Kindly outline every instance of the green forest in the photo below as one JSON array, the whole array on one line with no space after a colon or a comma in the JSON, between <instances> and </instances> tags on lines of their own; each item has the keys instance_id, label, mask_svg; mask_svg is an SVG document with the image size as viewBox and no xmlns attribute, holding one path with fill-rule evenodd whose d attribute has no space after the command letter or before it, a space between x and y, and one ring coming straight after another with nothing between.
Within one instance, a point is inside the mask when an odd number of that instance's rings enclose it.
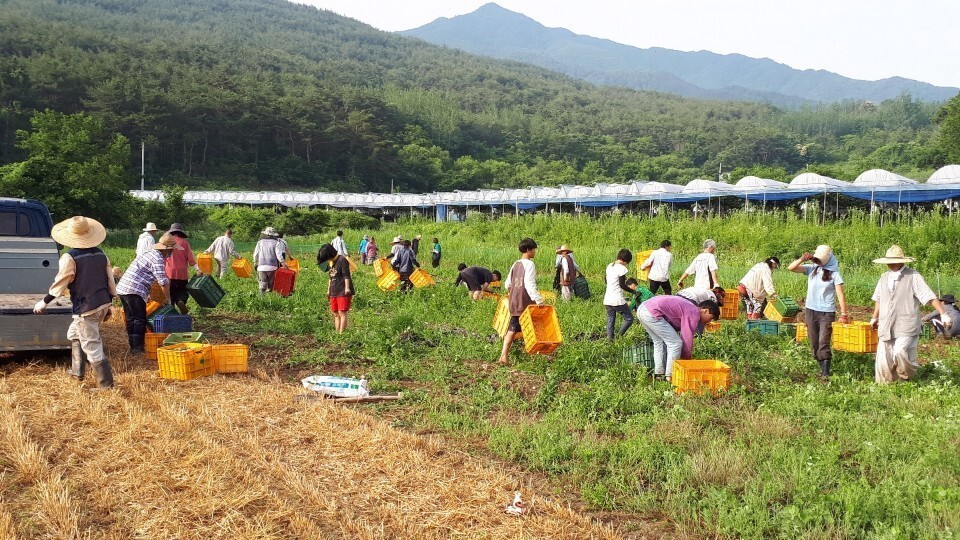
<instances>
[{"instance_id":1,"label":"green forest","mask_svg":"<svg viewBox=\"0 0 960 540\"><path fill-rule=\"evenodd\" d=\"M35 163L29 166L41 129L63 132L71 125L82 126L112 165L126 164L116 181L130 188L139 186L140 145L145 144L147 189L168 185L211 188L342 190L407 192L642 180L684 183L696 177L714 178L721 167L735 179L749 173L785 181L806 169L849 181L866 169L881 168L922 179L942 164L960 161L960 95L946 104L921 102L908 95L880 103L834 103L792 111L758 103L704 101L613 87L596 87L541 68L479 57L377 30L351 19L282 0L0 0L0 195L35 195L24 186L50 181L51 173Z\"/></svg>"}]
</instances>

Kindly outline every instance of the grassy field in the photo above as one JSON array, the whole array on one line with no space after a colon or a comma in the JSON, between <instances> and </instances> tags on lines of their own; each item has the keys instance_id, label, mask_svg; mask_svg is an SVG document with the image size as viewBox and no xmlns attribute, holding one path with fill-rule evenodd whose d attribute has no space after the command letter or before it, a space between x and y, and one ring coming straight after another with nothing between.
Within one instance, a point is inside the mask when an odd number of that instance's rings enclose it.
<instances>
[{"instance_id":1,"label":"grassy field","mask_svg":"<svg viewBox=\"0 0 960 540\"><path fill-rule=\"evenodd\" d=\"M719 398L674 395L666 384L651 382L638 368L622 361L621 348L642 339L638 325L623 339L608 345L603 337L602 275L619 248L647 249L670 237L675 247L674 281L708 236L718 240L721 282L732 287L753 263L774 254L786 263L821 242L834 245L861 321L881 268L869 262L895 241L922 260L916 264L936 290L939 271L943 293L960 291L956 251L960 222L929 215L876 227L867 216L824 226L786 216L760 217L741 215L722 220L642 219L618 216L597 220L539 216L498 221L475 219L466 224L401 223L373 232L384 250L393 235L440 237L445 252L436 287L403 295L376 290L371 268L361 269L348 333L335 335L325 301L326 279L311 261L323 236L291 240L293 251L300 253L305 267L295 296L257 295L255 282L229 276L222 281L229 294L218 309L199 311L198 328L217 338L251 343L258 363L267 373L292 383L309 373L367 377L376 392L404 391L403 401L369 407L368 411L404 431L438 435L481 459L506 460L548 478L555 495L572 496L627 536L656 534L695 538L956 538L960 525L960 347L938 341L921 341L921 369L917 382L892 386L874 385L872 356L836 353L833 378L826 384L815 379L816 365L806 348L785 338L744 333L741 321L725 321L723 331L697 340L694 357L719 359L734 367L732 391ZM533 236L543 248L536 259L541 289L550 289L554 246L569 243L594 290L594 299L557 305L565 342L554 357L527 356L517 347L510 367L495 366L500 344L489 324L495 307L491 301L471 302L464 290L451 287L458 261L504 270L517 257L516 244L522 236ZM803 298L803 278L781 270L773 275L780 293ZM131 250L113 249L110 254L118 265L129 261ZM354 243L367 231L347 231L348 243ZM195 239L197 249L210 239Z\"/></svg>"}]
</instances>

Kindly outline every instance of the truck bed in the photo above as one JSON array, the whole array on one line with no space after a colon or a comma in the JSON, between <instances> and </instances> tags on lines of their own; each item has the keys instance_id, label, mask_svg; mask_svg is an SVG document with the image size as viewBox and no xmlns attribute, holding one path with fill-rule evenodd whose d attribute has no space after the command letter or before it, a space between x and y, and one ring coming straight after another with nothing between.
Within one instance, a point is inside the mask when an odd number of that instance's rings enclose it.
<instances>
[{"instance_id":1,"label":"truck bed","mask_svg":"<svg viewBox=\"0 0 960 540\"><path fill-rule=\"evenodd\" d=\"M33 315L33 308L36 303L44 297L46 293L38 294L0 294L0 314L29 314ZM47 307L46 314L52 314L71 313L71 303L69 298L61 297L53 300Z\"/></svg>"},{"instance_id":2,"label":"truck bed","mask_svg":"<svg viewBox=\"0 0 960 540\"><path fill-rule=\"evenodd\" d=\"M71 304L69 298L58 298L49 304L45 313L41 315L34 314L32 310L37 301L43 298L44 294L0 294L0 352L31 350L48 350L69 349L70 341L66 336L68 328L72 320Z\"/></svg>"}]
</instances>

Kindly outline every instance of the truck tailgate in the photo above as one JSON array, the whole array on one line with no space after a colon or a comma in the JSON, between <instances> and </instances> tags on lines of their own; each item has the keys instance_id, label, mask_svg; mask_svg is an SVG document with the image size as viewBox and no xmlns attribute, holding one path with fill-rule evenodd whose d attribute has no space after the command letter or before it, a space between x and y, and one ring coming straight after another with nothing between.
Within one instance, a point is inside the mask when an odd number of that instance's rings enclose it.
<instances>
[{"instance_id":1,"label":"truck tailgate","mask_svg":"<svg viewBox=\"0 0 960 540\"><path fill-rule=\"evenodd\" d=\"M48 305L46 313L39 315L32 313L34 304L44 295L12 294L0 294L0 352L15 351L69 349L70 341L66 336L68 328L72 320L71 304L68 298L58 298Z\"/></svg>"}]
</instances>

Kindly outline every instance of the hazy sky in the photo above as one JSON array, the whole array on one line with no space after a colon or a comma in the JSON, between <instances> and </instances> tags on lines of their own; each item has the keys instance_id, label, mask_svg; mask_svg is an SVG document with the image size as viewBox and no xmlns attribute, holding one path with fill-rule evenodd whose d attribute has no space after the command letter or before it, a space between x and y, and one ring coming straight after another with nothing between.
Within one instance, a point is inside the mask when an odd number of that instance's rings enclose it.
<instances>
[{"instance_id":1,"label":"hazy sky","mask_svg":"<svg viewBox=\"0 0 960 540\"><path fill-rule=\"evenodd\" d=\"M655 2L640 0L496 0L504 8L524 14L549 27L562 27L571 31L639 47L655 46L685 51L708 50L719 53L738 53L757 58L767 57L798 69L825 69L851 78L874 80L891 76L901 76L943 86L960 87L960 0L807 0L799 3L780 0L662 0ZM487 2L483 0L296 0L344 15L390 32L418 27L440 17L450 17L471 12Z\"/></svg>"}]
</instances>

